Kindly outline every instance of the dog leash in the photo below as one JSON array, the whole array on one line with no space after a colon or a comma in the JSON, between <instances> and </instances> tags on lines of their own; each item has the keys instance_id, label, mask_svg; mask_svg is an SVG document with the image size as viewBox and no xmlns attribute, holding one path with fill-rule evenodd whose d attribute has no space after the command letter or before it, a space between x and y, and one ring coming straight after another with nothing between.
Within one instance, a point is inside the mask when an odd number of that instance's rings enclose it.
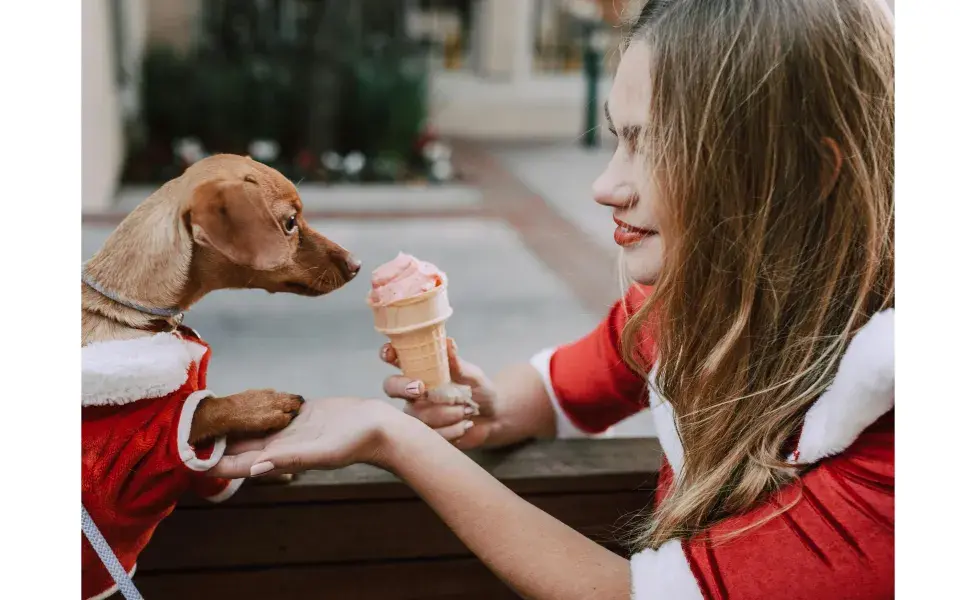
<instances>
[{"instance_id":1,"label":"dog leash","mask_svg":"<svg viewBox=\"0 0 976 600\"><path fill-rule=\"evenodd\" d=\"M82 503L82 531L106 568L123 596L127 600L144 600L129 575L121 564L106 540L97 527Z\"/></svg>"}]
</instances>

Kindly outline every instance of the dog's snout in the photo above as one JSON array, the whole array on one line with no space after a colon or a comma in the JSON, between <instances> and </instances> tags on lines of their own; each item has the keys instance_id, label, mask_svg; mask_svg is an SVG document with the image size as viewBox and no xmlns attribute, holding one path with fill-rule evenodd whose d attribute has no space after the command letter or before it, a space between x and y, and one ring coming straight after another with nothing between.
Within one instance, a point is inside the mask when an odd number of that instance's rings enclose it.
<instances>
[{"instance_id":1,"label":"dog's snout","mask_svg":"<svg viewBox=\"0 0 976 600\"><path fill-rule=\"evenodd\" d=\"M361 269L362 265L361 261L352 255L351 254L347 254L344 259L345 269L350 279L354 278L358 274Z\"/></svg>"}]
</instances>

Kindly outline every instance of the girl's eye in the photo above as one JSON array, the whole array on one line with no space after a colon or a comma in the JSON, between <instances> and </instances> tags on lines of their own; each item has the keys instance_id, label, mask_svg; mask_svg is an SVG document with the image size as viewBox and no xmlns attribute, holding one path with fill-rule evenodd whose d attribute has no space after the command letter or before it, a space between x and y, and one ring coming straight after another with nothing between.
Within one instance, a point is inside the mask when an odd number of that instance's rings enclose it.
<instances>
[{"instance_id":1,"label":"girl's eye","mask_svg":"<svg viewBox=\"0 0 976 600\"><path fill-rule=\"evenodd\" d=\"M291 234L296 230L297 226L297 215L293 215L288 218L285 224L285 229L286 233Z\"/></svg>"}]
</instances>

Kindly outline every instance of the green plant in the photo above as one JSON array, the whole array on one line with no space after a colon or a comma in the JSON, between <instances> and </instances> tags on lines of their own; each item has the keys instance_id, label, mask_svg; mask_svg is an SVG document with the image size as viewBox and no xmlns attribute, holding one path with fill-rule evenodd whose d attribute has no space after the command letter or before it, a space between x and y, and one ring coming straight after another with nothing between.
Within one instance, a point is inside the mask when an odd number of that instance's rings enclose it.
<instances>
[{"instance_id":1,"label":"green plant","mask_svg":"<svg viewBox=\"0 0 976 600\"><path fill-rule=\"evenodd\" d=\"M178 138L197 137L207 151L244 153L255 139L271 139L278 143L282 153L273 166L298 176L328 176L319 159L326 151L360 152L368 159L362 178L396 179L424 163L416 145L427 118L427 83L422 48L406 40L400 28L404 19L389 10L386 0L365 0L353 4L342 0L291 0L292 5L304 5L301 18L285 29L275 23L272 5L216 0L205 4L200 43L183 55L160 45L149 48L143 61L141 137L147 142L141 157L156 164L173 163L172 146Z\"/></svg>"},{"instance_id":2,"label":"green plant","mask_svg":"<svg viewBox=\"0 0 976 600\"><path fill-rule=\"evenodd\" d=\"M363 152L367 157L374 158L383 153L395 155L406 161L414 151L414 145L425 124L427 116L427 83L422 61L406 53L406 49L391 46L384 51L360 59L353 67L349 91L343 104L337 139L340 152L356 150Z\"/></svg>"}]
</instances>

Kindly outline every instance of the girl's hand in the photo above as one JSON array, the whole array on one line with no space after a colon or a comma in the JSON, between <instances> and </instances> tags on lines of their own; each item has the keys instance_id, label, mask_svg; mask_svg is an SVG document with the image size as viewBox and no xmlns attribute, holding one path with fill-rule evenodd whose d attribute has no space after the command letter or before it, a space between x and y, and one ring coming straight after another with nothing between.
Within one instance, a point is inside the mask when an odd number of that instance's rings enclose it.
<instances>
[{"instance_id":1,"label":"girl's hand","mask_svg":"<svg viewBox=\"0 0 976 600\"><path fill-rule=\"evenodd\" d=\"M383 401L352 398L326 398L306 402L297 417L287 428L263 438L232 443L216 466L208 473L213 476L231 478L254 476L270 473L294 473L312 469L335 469L358 463L366 463L382 466L385 427L404 416Z\"/></svg>"},{"instance_id":2,"label":"girl's hand","mask_svg":"<svg viewBox=\"0 0 976 600\"><path fill-rule=\"evenodd\" d=\"M437 398L437 390L426 390L422 382L413 380L402 375L394 375L387 378L382 385L387 396L408 401L404 411L436 430L439 434L462 449L470 449L484 445L498 426L497 413L498 396L495 387L480 368L459 358L456 344L453 339L448 339L448 355L452 381L470 387L473 404L450 404L448 400ZM381 360L399 368L397 356L392 344L386 343L380 351Z\"/></svg>"}]
</instances>

